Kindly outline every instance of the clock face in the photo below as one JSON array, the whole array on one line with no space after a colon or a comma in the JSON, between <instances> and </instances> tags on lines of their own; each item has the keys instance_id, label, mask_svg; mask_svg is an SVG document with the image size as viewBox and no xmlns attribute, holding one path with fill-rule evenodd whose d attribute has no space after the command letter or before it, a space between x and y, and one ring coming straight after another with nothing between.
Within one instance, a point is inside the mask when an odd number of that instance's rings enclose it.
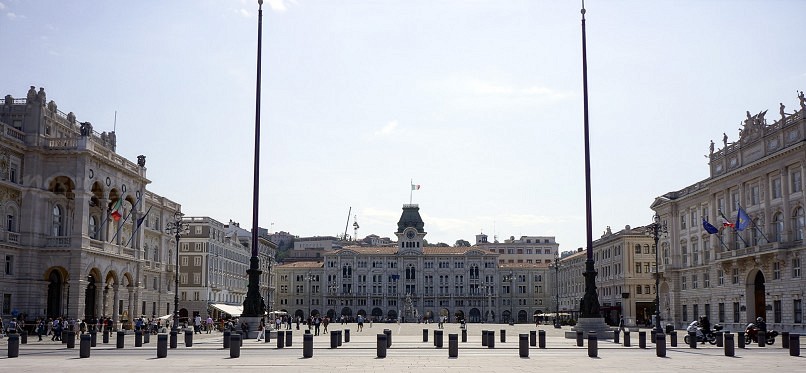
<instances>
[{"instance_id":1,"label":"clock face","mask_svg":"<svg viewBox=\"0 0 806 373\"><path fill-rule=\"evenodd\" d=\"M406 237L409 239L413 239L415 237L416 233L412 230L408 230L406 233Z\"/></svg>"}]
</instances>

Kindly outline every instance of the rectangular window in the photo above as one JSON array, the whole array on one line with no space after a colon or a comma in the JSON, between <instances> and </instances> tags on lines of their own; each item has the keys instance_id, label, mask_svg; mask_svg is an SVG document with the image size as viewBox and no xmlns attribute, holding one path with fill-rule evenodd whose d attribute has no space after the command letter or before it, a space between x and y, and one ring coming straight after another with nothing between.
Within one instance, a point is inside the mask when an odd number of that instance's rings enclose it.
<instances>
[{"instance_id":1,"label":"rectangular window","mask_svg":"<svg viewBox=\"0 0 806 373\"><path fill-rule=\"evenodd\" d=\"M201 284L201 274L199 273L194 273L193 276L193 284Z\"/></svg>"},{"instance_id":2,"label":"rectangular window","mask_svg":"<svg viewBox=\"0 0 806 373\"><path fill-rule=\"evenodd\" d=\"M779 178L775 178L773 179L772 180L772 197L773 199L777 199L782 197L782 188L781 179Z\"/></svg>"},{"instance_id":3,"label":"rectangular window","mask_svg":"<svg viewBox=\"0 0 806 373\"><path fill-rule=\"evenodd\" d=\"M732 271L732 284L738 284L739 282L739 272L738 268L733 268Z\"/></svg>"},{"instance_id":4,"label":"rectangular window","mask_svg":"<svg viewBox=\"0 0 806 373\"><path fill-rule=\"evenodd\" d=\"M681 215L680 218L681 229L686 229L686 217L685 215Z\"/></svg>"},{"instance_id":5,"label":"rectangular window","mask_svg":"<svg viewBox=\"0 0 806 373\"><path fill-rule=\"evenodd\" d=\"M710 321L711 317L711 311L710 304L704 304L704 314Z\"/></svg>"},{"instance_id":6,"label":"rectangular window","mask_svg":"<svg viewBox=\"0 0 806 373\"><path fill-rule=\"evenodd\" d=\"M197 256L198 257L194 257L194 266L201 266L202 258Z\"/></svg>"},{"instance_id":7,"label":"rectangular window","mask_svg":"<svg viewBox=\"0 0 806 373\"><path fill-rule=\"evenodd\" d=\"M725 322L725 304L723 303L719 303L718 306L718 322L723 323Z\"/></svg>"},{"instance_id":8,"label":"rectangular window","mask_svg":"<svg viewBox=\"0 0 806 373\"><path fill-rule=\"evenodd\" d=\"M792 277L795 278L800 278L801 276L801 263L800 258L794 258L792 261Z\"/></svg>"},{"instance_id":9,"label":"rectangular window","mask_svg":"<svg viewBox=\"0 0 806 373\"><path fill-rule=\"evenodd\" d=\"M638 285L636 289L637 294L643 294L643 290L641 285Z\"/></svg>"},{"instance_id":10,"label":"rectangular window","mask_svg":"<svg viewBox=\"0 0 806 373\"><path fill-rule=\"evenodd\" d=\"M740 322L740 303L738 302L734 302L733 305L733 322L736 323Z\"/></svg>"},{"instance_id":11,"label":"rectangular window","mask_svg":"<svg viewBox=\"0 0 806 373\"><path fill-rule=\"evenodd\" d=\"M697 213L695 209L692 209L690 212L690 221L689 219L690 226L694 227L697 226Z\"/></svg>"},{"instance_id":12,"label":"rectangular window","mask_svg":"<svg viewBox=\"0 0 806 373\"><path fill-rule=\"evenodd\" d=\"M183 266L187 266L189 261L188 262L188 258L187 256L183 256L181 259L181 265Z\"/></svg>"},{"instance_id":13,"label":"rectangular window","mask_svg":"<svg viewBox=\"0 0 806 373\"><path fill-rule=\"evenodd\" d=\"M720 269L720 270L717 271L718 277L718 285L720 286L724 285L724 271Z\"/></svg>"},{"instance_id":14,"label":"rectangular window","mask_svg":"<svg viewBox=\"0 0 806 373\"><path fill-rule=\"evenodd\" d=\"M753 205L758 205L760 202L759 185L755 185L750 187L750 204Z\"/></svg>"},{"instance_id":15,"label":"rectangular window","mask_svg":"<svg viewBox=\"0 0 806 373\"><path fill-rule=\"evenodd\" d=\"M803 322L802 313L802 304L800 299L795 299L793 302L793 306L794 322L799 324Z\"/></svg>"},{"instance_id":16,"label":"rectangular window","mask_svg":"<svg viewBox=\"0 0 806 373\"><path fill-rule=\"evenodd\" d=\"M636 262L638 263L635 263L635 272L637 273L641 273L642 271L642 266L640 262Z\"/></svg>"},{"instance_id":17,"label":"rectangular window","mask_svg":"<svg viewBox=\"0 0 806 373\"><path fill-rule=\"evenodd\" d=\"M693 289L697 289L698 287L698 277L696 274L691 276L692 288Z\"/></svg>"},{"instance_id":18,"label":"rectangular window","mask_svg":"<svg viewBox=\"0 0 806 373\"><path fill-rule=\"evenodd\" d=\"M693 307L693 319L697 319L699 316L700 315L699 311L698 304L694 304Z\"/></svg>"},{"instance_id":19,"label":"rectangular window","mask_svg":"<svg viewBox=\"0 0 806 373\"><path fill-rule=\"evenodd\" d=\"M686 278L685 276L681 276L681 289L683 290L687 290L687 285ZM685 318L684 319L685 321Z\"/></svg>"},{"instance_id":20,"label":"rectangular window","mask_svg":"<svg viewBox=\"0 0 806 373\"><path fill-rule=\"evenodd\" d=\"M703 287L706 288L710 288L710 275L709 273L705 273L703 276Z\"/></svg>"},{"instance_id":21,"label":"rectangular window","mask_svg":"<svg viewBox=\"0 0 806 373\"><path fill-rule=\"evenodd\" d=\"M775 280L779 280L781 279L780 262L774 262L773 265L773 279Z\"/></svg>"},{"instance_id":22,"label":"rectangular window","mask_svg":"<svg viewBox=\"0 0 806 373\"><path fill-rule=\"evenodd\" d=\"M777 323L781 323L782 321L782 304L781 300L774 300L773 303L773 308L774 322Z\"/></svg>"},{"instance_id":23,"label":"rectangular window","mask_svg":"<svg viewBox=\"0 0 806 373\"><path fill-rule=\"evenodd\" d=\"M791 175L791 191L792 193L801 192L802 190L802 183L801 172L799 171L794 171Z\"/></svg>"},{"instance_id":24,"label":"rectangular window","mask_svg":"<svg viewBox=\"0 0 806 373\"><path fill-rule=\"evenodd\" d=\"M7 315L11 313L12 303L11 304L12 297L11 299L12 295L10 294L3 294L2 313L3 314Z\"/></svg>"},{"instance_id":25,"label":"rectangular window","mask_svg":"<svg viewBox=\"0 0 806 373\"><path fill-rule=\"evenodd\" d=\"M13 255L6 255L5 258L5 266L4 271L5 275L12 275L13 273Z\"/></svg>"}]
</instances>

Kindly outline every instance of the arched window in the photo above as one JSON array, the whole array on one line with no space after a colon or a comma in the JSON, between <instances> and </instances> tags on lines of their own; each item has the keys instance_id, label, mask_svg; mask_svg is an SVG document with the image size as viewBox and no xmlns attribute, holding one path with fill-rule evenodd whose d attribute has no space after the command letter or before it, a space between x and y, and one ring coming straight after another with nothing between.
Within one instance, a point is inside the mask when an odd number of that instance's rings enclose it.
<instances>
[{"instance_id":1,"label":"arched window","mask_svg":"<svg viewBox=\"0 0 806 373\"><path fill-rule=\"evenodd\" d=\"M783 242L784 223L783 214L779 212L773 215L773 221L773 233L772 231L773 238L772 238L774 242Z\"/></svg>"},{"instance_id":2,"label":"arched window","mask_svg":"<svg viewBox=\"0 0 806 373\"><path fill-rule=\"evenodd\" d=\"M806 226L806 216L804 216L804 209L801 207L797 207L794 212L793 216L793 220L794 240L799 241L804 240L804 229Z\"/></svg>"},{"instance_id":3,"label":"arched window","mask_svg":"<svg viewBox=\"0 0 806 373\"><path fill-rule=\"evenodd\" d=\"M89 217L88 232L88 236L93 239L97 239L98 220L97 216L92 215Z\"/></svg>"},{"instance_id":4,"label":"arched window","mask_svg":"<svg viewBox=\"0 0 806 373\"><path fill-rule=\"evenodd\" d=\"M55 204L52 211L52 236L63 236L63 214L61 206Z\"/></svg>"}]
</instances>

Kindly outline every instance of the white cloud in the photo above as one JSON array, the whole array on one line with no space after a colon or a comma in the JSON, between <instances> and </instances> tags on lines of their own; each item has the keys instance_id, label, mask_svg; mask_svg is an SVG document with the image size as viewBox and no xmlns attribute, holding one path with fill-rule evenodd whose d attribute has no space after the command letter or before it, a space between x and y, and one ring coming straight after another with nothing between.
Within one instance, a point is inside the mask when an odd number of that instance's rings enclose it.
<instances>
[{"instance_id":1,"label":"white cloud","mask_svg":"<svg viewBox=\"0 0 806 373\"><path fill-rule=\"evenodd\" d=\"M238 14L245 18L251 18L251 14L250 13L247 9L243 8L241 8L236 10L235 10Z\"/></svg>"},{"instance_id":2,"label":"white cloud","mask_svg":"<svg viewBox=\"0 0 806 373\"><path fill-rule=\"evenodd\" d=\"M293 0L267 0L267 2L272 10L279 12L283 12L287 10L288 9L286 3L290 3L293 4L297 2Z\"/></svg>"},{"instance_id":3,"label":"white cloud","mask_svg":"<svg viewBox=\"0 0 806 373\"><path fill-rule=\"evenodd\" d=\"M419 85L424 90L442 97L446 101L464 110L527 106L552 103L574 97L572 92L566 92L557 90L550 87L539 85L521 85L503 80L486 80L475 77L463 76L455 76L441 79L423 82Z\"/></svg>"},{"instance_id":4,"label":"white cloud","mask_svg":"<svg viewBox=\"0 0 806 373\"><path fill-rule=\"evenodd\" d=\"M374 132L375 137L376 136L387 136L393 134L397 132L398 125L398 121L396 120L392 120L385 125L379 130Z\"/></svg>"},{"instance_id":5,"label":"white cloud","mask_svg":"<svg viewBox=\"0 0 806 373\"><path fill-rule=\"evenodd\" d=\"M0 2L0 10L4 10L6 7L4 3Z\"/></svg>"}]
</instances>

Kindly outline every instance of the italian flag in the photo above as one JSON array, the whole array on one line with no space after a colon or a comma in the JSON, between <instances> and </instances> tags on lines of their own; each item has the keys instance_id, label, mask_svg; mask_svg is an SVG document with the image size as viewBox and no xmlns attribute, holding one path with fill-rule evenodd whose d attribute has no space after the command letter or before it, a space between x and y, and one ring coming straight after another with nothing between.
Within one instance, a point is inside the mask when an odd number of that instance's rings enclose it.
<instances>
[{"instance_id":1,"label":"italian flag","mask_svg":"<svg viewBox=\"0 0 806 373\"><path fill-rule=\"evenodd\" d=\"M119 198L116 202L112 209L111 218L112 216L113 220L117 222L121 219L122 215L120 211L122 206L122 199Z\"/></svg>"},{"instance_id":2,"label":"italian flag","mask_svg":"<svg viewBox=\"0 0 806 373\"><path fill-rule=\"evenodd\" d=\"M421 185L416 185L412 184L411 186L411 190L419 190L421 187Z\"/></svg>"}]
</instances>

